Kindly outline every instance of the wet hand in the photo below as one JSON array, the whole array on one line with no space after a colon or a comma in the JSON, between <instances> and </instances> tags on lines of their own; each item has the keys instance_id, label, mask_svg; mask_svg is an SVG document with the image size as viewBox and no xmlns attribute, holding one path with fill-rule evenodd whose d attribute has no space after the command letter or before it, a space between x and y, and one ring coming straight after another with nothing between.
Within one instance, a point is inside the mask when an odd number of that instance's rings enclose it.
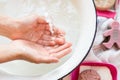
<instances>
[{"instance_id":1,"label":"wet hand","mask_svg":"<svg viewBox=\"0 0 120 80\"><path fill-rule=\"evenodd\" d=\"M18 21L17 24L18 22L18 27L14 34L12 34L10 38L14 40L19 39L21 39L36 42L34 43L38 43L42 45L52 45L50 46L56 45L60 45L65 43L65 32L61 30L58 28L54 27L53 29L54 33L53 34L51 33L49 23L47 22L46 21L44 17L41 17L37 15L30 15L28 16L27 16L16 21Z\"/></svg>"},{"instance_id":2,"label":"wet hand","mask_svg":"<svg viewBox=\"0 0 120 80\"><path fill-rule=\"evenodd\" d=\"M59 61L59 59L63 57L71 52L71 43L66 42L66 43L62 45L56 46L52 47L54 46L47 46L39 45L35 43L29 41L21 40L16 40L11 43L12 47L16 48L14 49L19 56L19 57L16 58L19 59L20 59L28 61L34 63L38 63L36 64L41 63L55 63Z\"/></svg>"}]
</instances>

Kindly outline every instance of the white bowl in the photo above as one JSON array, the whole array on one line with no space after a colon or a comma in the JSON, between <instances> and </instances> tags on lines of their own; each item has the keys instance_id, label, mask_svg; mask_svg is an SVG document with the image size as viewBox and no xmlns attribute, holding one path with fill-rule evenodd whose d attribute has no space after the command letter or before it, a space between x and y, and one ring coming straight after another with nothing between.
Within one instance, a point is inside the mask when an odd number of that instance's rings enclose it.
<instances>
[{"instance_id":1,"label":"white bowl","mask_svg":"<svg viewBox=\"0 0 120 80\"><path fill-rule=\"evenodd\" d=\"M73 46L73 52L60 60L62 61L56 64L35 64L24 61L17 60L1 64L0 65L0 79L5 80L56 80L61 78L69 73L82 62L82 61L85 57L89 51L91 47L95 36L96 28L96 15L94 5L92 0L25 0L11 0L13 1L7 0L1 0L0 3L0 15L4 14L5 15L13 16L14 17L18 17L31 13L39 13L40 15L44 15L44 13L48 13L52 16L54 24L66 31L66 36L67 40L72 42ZM0 42L1 44L5 44L10 42L12 41L8 39L1 36L0 38ZM73 6L68 6L68 5L72 5Z\"/></svg>"}]
</instances>

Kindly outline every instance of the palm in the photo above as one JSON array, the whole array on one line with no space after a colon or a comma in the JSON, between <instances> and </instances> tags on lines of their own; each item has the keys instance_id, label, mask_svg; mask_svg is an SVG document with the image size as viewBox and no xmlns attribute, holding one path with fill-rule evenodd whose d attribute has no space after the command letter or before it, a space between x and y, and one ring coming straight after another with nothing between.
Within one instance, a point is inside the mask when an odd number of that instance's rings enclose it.
<instances>
[{"instance_id":1,"label":"palm","mask_svg":"<svg viewBox=\"0 0 120 80\"><path fill-rule=\"evenodd\" d=\"M22 54L22 59L32 62L39 63L49 63L53 62L57 59L59 59L71 52L71 47L70 49L71 45L70 43L66 43L63 45L55 47L46 46L35 44L35 43L23 40L15 40L17 41L13 41L13 45L17 45L19 46L15 46L19 48Z\"/></svg>"}]
</instances>

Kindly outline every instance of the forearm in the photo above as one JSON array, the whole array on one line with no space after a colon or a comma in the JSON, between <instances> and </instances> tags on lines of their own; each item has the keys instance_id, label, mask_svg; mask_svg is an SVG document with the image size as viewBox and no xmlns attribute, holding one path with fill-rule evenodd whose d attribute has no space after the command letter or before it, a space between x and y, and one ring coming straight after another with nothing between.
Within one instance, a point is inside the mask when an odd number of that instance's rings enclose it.
<instances>
[{"instance_id":1,"label":"forearm","mask_svg":"<svg viewBox=\"0 0 120 80\"><path fill-rule=\"evenodd\" d=\"M15 33L17 26L18 26L17 21L13 20L15 19L9 18L11 17L0 16L0 35L10 38L12 34L13 35Z\"/></svg>"},{"instance_id":2,"label":"forearm","mask_svg":"<svg viewBox=\"0 0 120 80\"><path fill-rule=\"evenodd\" d=\"M17 49L14 48L16 47L14 47L9 44L7 45L0 45L0 63L6 62L18 59L20 58L20 56Z\"/></svg>"}]
</instances>

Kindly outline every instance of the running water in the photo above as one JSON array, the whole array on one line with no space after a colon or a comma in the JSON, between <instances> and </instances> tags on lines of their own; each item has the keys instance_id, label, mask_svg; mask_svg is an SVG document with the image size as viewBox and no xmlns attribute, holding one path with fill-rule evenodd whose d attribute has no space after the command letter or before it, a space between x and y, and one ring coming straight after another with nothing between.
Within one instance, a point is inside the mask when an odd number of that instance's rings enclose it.
<instances>
[{"instance_id":1,"label":"running water","mask_svg":"<svg viewBox=\"0 0 120 80\"><path fill-rule=\"evenodd\" d=\"M46 21L49 23L50 28L50 32L53 34L54 33L53 29L54 25L52 21L52 17L47 14L49 13L46 13L45 16Z\"/></svg>"}]
</instances>

